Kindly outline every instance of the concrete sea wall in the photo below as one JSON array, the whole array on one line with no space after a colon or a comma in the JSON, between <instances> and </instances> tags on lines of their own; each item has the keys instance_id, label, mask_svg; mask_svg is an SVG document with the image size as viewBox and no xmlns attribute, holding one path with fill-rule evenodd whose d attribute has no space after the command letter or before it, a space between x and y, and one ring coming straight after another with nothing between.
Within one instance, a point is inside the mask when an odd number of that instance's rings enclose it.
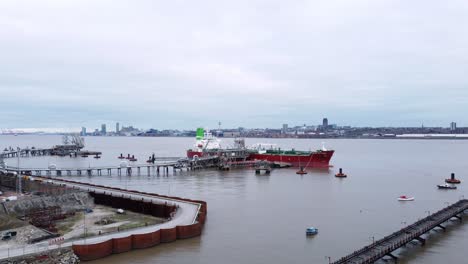
<instances>
[{"instance_id":1,"label":"concrete sea wall","mask_svg":"<svg viewBox=\"0 0 468 264\"><path fill-rule=\"evenodd\" d=\"M127 191L133 193L191 203L200 204L195 223L188 225L180 225L152 232L142 234L138 233L123 237L110 239L101 243L81 245L73 245L73 250L80 260L87 261L102 258L114 254L126 252L135 249L141 249L155 246L161 243L166 243L175 241L178 239L185 239L200 236L206 219L207 211L207 205L205 201L193 200L177 197L160 195L149 193L134 191ZM150 202L129 199L124 197L118 197L100 193L90 193L94 199L96 204L102 204L152 215L158 217L164 217L168 218L176 209L175 205L165 204L154 204ZM123 189L101 186L99 185L85 184L91 187L97 187L123 191ZM75 183L77 182L63 180L66 182Z\"/></svg>"}]
</instances>

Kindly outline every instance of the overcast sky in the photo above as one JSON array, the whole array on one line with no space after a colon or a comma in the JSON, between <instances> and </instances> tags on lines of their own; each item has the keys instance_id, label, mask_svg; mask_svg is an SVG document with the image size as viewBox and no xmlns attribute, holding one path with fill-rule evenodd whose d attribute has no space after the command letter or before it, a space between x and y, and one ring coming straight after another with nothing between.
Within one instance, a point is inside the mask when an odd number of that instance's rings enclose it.
<instances>
[{"instance_id":1,"label":"overcast sky","mask_svg":"<svg viewBox=\"0 0 468 264\"><path fill-rule=\"evenodd\" d=\"M116 122L146 128L175 128L216 127L219 120L223 127L279 127L283 124L318 124L324 116L338 125L375 126L448 126L451 121L468 126L468 1L393 0L249 1L194 1L44 0L38 1L0 0L0 128L61 127L98 127L102 122L113 128Z\"/></svg>"}]
</instances>

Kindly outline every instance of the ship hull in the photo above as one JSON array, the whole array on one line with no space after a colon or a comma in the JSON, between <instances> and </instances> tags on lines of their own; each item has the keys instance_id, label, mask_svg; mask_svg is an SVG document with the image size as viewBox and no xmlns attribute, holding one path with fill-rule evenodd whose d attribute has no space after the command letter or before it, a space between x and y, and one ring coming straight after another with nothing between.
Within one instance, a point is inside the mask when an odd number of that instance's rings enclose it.
<instances>
[{"instance_id":1,"label":"ship hull","mask_svg":"<svg viewBox=\"0 0 468 264\"><path fill-rule=\"evenodd\" d=\"M204 152L200 152L191 150L187 150L187 157L191 159L196 158L194 157L198 157L199 158L204 156L205 154Z\"/></svg>"},{"instance_id":2,"label":"ship hull","mask_svg":"<svg viewBox=\"0 0 468 264\"><path fill-rule=\"evenodd\" d=\"M290 165L294 167L322 168L329 168L330 166L329 162L335 152L332 149L327 151L322 151L312 152L308 155L299 155L277 154L268 154L250 153L247 159L250 160L260 160ZM216 155L216 152L201 152L189 150L188 149L187 154L187 158L203 157L210 156L214 154Z\"/></svg>"},{"instance_id":3,"label":"ship hull","mask_svg":"<svg viewBox=\"0 0 468 264\"><path fill-rule=\"evenodd\" d=\"M256 160L263 160L271 162L280 163L284 163L289 164L294 167L324 168L330 167L329 162L333 155L334 151L332 149L327 151L323 151L313 152L308 155L299 155L277 154L262 154L254 153L249 156L249 159Z\"/></svg>"}]
</instances>

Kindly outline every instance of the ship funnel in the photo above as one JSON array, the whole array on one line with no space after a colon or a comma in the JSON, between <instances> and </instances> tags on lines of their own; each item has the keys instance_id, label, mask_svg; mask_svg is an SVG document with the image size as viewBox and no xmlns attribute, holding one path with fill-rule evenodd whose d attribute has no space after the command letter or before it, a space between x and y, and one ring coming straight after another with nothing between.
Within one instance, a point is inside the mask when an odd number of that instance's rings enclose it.
<instances>
[{"instance_id":1,"label":"ship funnel","mask_svg":"<svg viewBox=\"0 0 468 264\"><path fill-rule=\"evenodd\" d=\"M322 151L327 151L327 149L325 147L325 142L322 142Z\"/></svg>"},{"instance_id":2,"label":"ship funnel","mask_svg":"<svg viewBox=\"0 0 468 264\"><path fill-rule=\"evenodd\" d=\"M196 140L202 140L204 136L204 129L202 128L197 128L196 133Z\"/></svg>"}]
</instances>

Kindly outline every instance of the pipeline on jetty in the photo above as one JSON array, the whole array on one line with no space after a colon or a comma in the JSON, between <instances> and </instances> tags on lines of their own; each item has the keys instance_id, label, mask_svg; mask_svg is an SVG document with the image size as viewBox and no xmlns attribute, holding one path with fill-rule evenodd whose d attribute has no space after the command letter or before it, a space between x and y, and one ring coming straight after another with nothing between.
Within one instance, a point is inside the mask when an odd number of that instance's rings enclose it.
<instances>
[{"instance_id":1,"label":"pipeline on jetty","mask_svg":"<svg viewBox=\"0 0 468 264\"><path fill-rule=\"evenodd\" d=\"M410 225L383 238L336 261L332 264L342 264L347 263L362 264L373 263L385 256L389 256L394 259L398 259L391 253L401 247L414 240L418 240L424 245L426 240L420 236L426 233L437 227L444 229L443 223L454 217L461 220L462 215L468 208L468 199L463 199L449 206Z\"/></svg>"},{"instance_id":2,"label":"pipeline on jetty","mask_svg":"<svg viewBox=\"0 0 468 264\"><path fill-rule=\"evenodd\" d=\"M165 172L169 172L169 167L174 171L178 169L181 170L183 169L192 170L216 166L219 157L204 157L196 160L182 159L171 161L166 161L151 163L120 166L106 166L86 167L64 168L55 167L51 168L21 168L10 166L5 166L4 170L8 172L17 172L19 171L24 174L30 176L40 176L44 175L49 176L56 175L54 176L70 175L74 172L78 175L86 175L90 176L95 175L101 176L105 171L109 175L111 175L113 171L120 175L125 174L129 176L133 174L141 175L141 171L147 170L147 175L151 175L151 170L155 170L158 174L161 168Z\"/></svg>"}]
</instances>

